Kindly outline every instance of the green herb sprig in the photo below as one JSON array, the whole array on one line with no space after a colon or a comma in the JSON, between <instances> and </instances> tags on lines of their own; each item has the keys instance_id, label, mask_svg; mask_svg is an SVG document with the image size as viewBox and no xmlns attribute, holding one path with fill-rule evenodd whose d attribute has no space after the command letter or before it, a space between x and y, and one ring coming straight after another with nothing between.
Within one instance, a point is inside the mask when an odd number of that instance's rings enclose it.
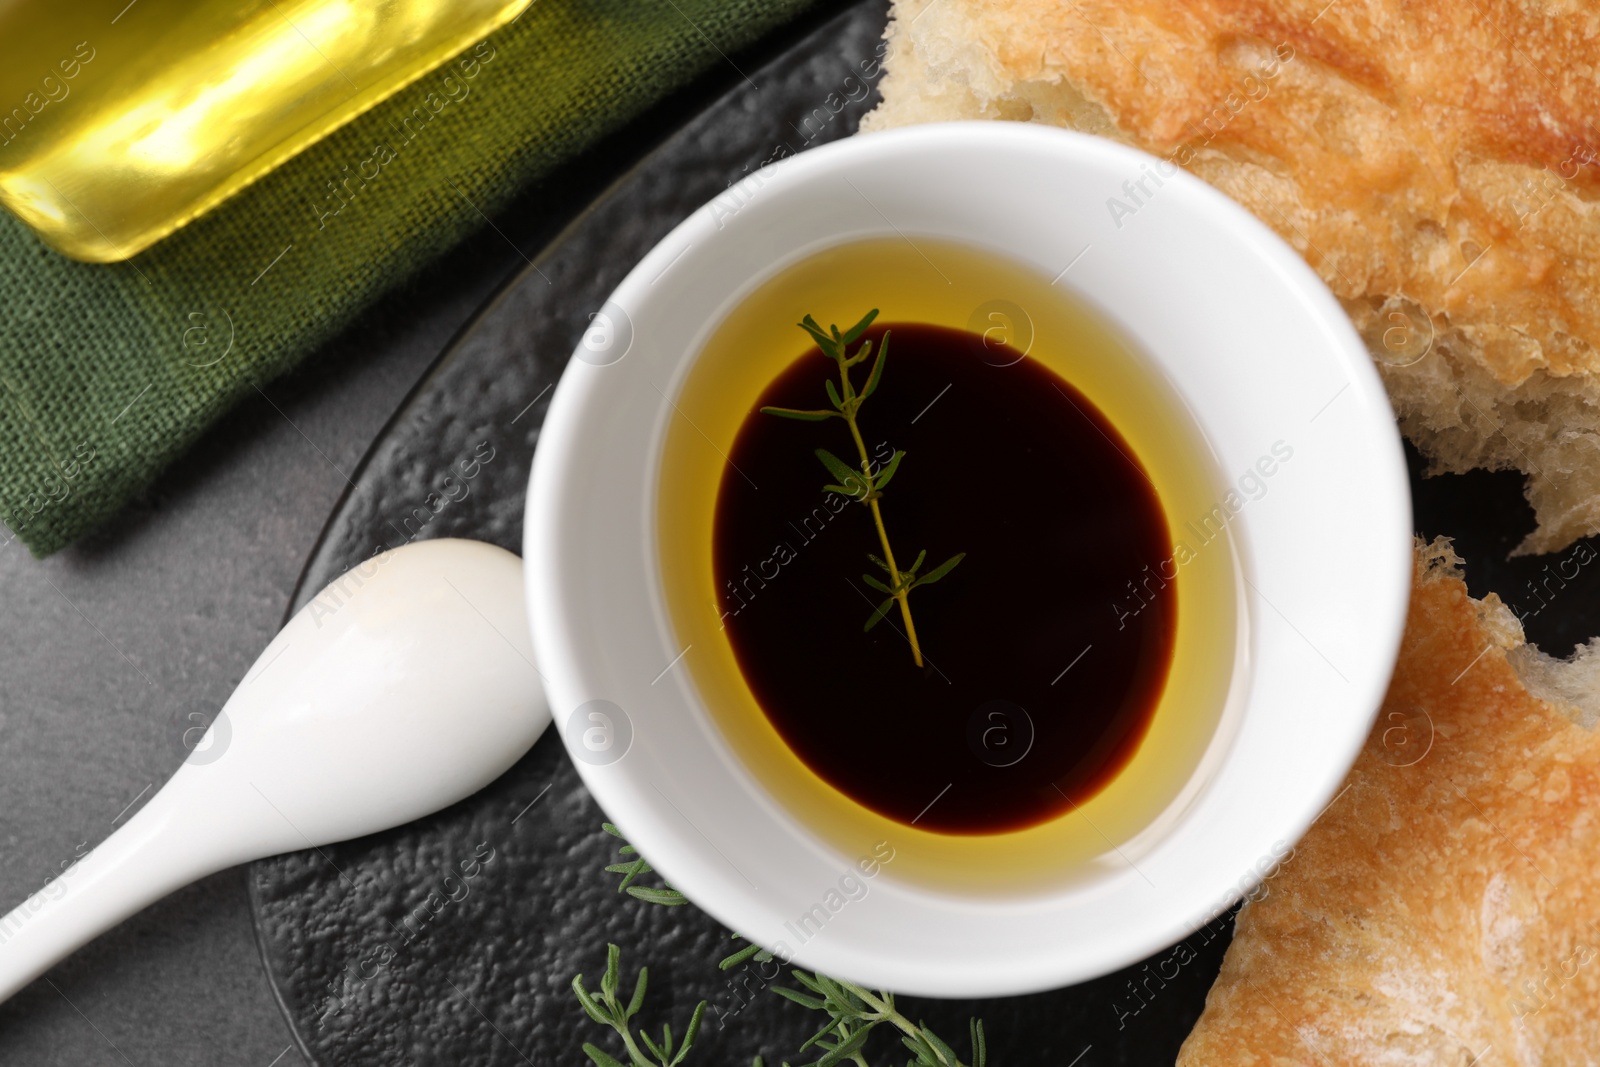
<instances>
[{"instance_id":1,"label":"green herb sprig","mask_svg":"<svg viewBox=\"0 0 1600 1067\"><path fill-rule=\"evenodd\" d=\"M822 1057L809 1067L831 1067L845 1060L868 1067L862 1050L872 1029L886 1022L901 1032L902 1041L913 1054L910 1067L967 1067L956 1056L951 1047L923 1024L914 1024L895 1008L893 994L881 991L875 993L853 983L817 973L792 970L791 974L810 994L774 985L773 992L805 1008L827 1012L830 1021L800 1047L802 1052L814 1046L824 1051ZM772 953L753 943L749 943L720 962L719 968L726 971L751 959L764 963L773 960ZM969 1036L973 1052L973 1067L985 1067L987 1054L982 1021L973 1017L969 1021ZM745 940L740 934L732 934L733 940Z\"/></svg>"},{"instance_id":2,"label":"green herb sprig","mask_svg":"<svg viewBox=\"0 0 1600 1067\"><path fill-rule=\"evenodd\" d=\"M729 936L735 941L746 941L745 945L737 951L721 960L718 965L720 970L727 971L753 958L760 963L765 963L773 959L773 954L755 943L749 942L741 934L733 933Z\"/></svg>"},{"instance_id":3,"label":"green herb sprig","mask_svg":"<svg viewBox=\"0 0 1600 1067\"><path fill-rule=\"evenodd\" d=\"M680 1044L676 1044L670 1025L663 1025L662 1040L658 1043L641 1029L636 1042L631 1021L643 1006L648 982L648 968L641 968L630 1000L625 1004L619 999L620 979L620 949L614 944L608 944L607 968L602 977L598 996L586 991L581 973L573 978L572 987L582 1007L592 1020L613 1029L622 1039L632 1067L678 1067L689 1053L697 1036L707 1005L703 1000L696 1006ZM626 1067L619 1060L594 1044L585 1042L582 1048L596 1067ZM641 1040L654 1059L648 1058L638 1045Z\"/></svg>"},{"instance_id":4,"label":"green herb sprig","mask_svg":"<svg viewBox=\"0 0 1600 1067\"><path fill-rule=\"evenodd\" d=\"M826 449L815 449L816 456L838 483L825 485L824 491L841 493L869 506L884 556L869 554L869 558L889 576L887 582L863 573L865 583L887 596L867 619L862 630L869 631L898 604L916 666L923 666L923 657L909 603L909 592L942 579L961 562L966 553L958 553L927 573L919 573L928 553L921 551L908 571L899 569L887 533L880 503L884 490L895 475L906 452L895 451L888 462L875 470L858 423L859 411L881 384L891 334L885 332L863 387L858 393L851 379L850 369L872 357L873 341L865 340L853 356L847 348L859 340L880 312L875 307L847 331L842 331L834 324L825 332L809 313L799 324L838 367L839 387L830 379L824 381L831 409L802 410L768 405L759 409L764 413L802 421L821 422L835 417L845 420L859 454L859 469L855 469Z\"/></svg>"},{"instance_id":5,"label":"green herb sprig","mask_svg":"<svg viewBox=\"0 0 1600 1067\"><path fill-rule=\"evenodd\" d=\"M647 902L669 906L680 906L688 902L683 894L664 882L660 887L640 886L632 884L643 874L654 873L654 869L623 836L620 829L606 821L602 826L605 832L624 841L618 855L634 858L609 865L604 869L609 873L621 874L625 876L618 886L618 891Z\"/></svg>"},{"instance_id":6,"label":"green herb sprig","mask_svg":"<svg viewBox=\"0 0 1600 1067\"><path fill-rule=\"evenodd\" d=\"M801 1006L828 1014L828 1022L800 1047L802 1052L816 1045L824 1054L809 1067L833 1067L847 1059L861 1067L869 1067L861 1053L872 1031L885 1022L901 1033L901 1043L913 1054L909 1064L919 1067L965 1067L950 1045L923 1024L915 1024L896 1009L892 993L873 992L853 983L795 969L790 974L809 992L802 992L785 987L774 987L774 992ZM970 1067L985 1067L987 1054L982 1021L973 1017L968 1024L973 1061Z\"/></svg>"},{"instance_id":7,"label":"green herb sprig","mask_svg":"<svg viewBox=\"0 0 1600 1067\"><path fill-rule=\"evenodd\" d=\"M864 1047L872 1031L885 1023L899 1032L902 1044L913 1054L906 1067L986 1067L987 1053L982 1020L968 1019L973 1062L965 1065L949 1045L923 1024L913 1022L896 1008L893 993L872 991L853 983L795 969L790 973L806 992L773 985L774 993L807 1009L826 1013L829 1019L799 1050L819 1049L821 1057L804 1067L834 1067L847 1061L859 1067L870 1067ZM573 979L572 987L589 1018L614 1030L622 1038L630 1059L627 1065L589 1042L581 1047L597 1067L680 1067L696 1038L708 1003L701 1000L694 1010L681 1044L675 1047L670 1027L665 1027L659 1044L641 1031L638 1038L656 1059L648 1059L633 1037L632 1020L644 1004L649 969L642 967L632 997L625 1006L620 999L620 950L609 944L607 966L598 997L584 989L581 973ZM640 901L665 905L685 903L680 894L676 900L631 892L631 878L652 871L641 855L635 861L606 867L608 872L629 874L623 885ZM748 961L771 962L773 954L735 933L731 939L747 943L718 963L724 972ZM618 828L605 822L605 831L621 839ZM638 856L632 845L625 845L624 854ZM751 1067L763 1067L762 1057L756 1056Z\"/></svg>"}]
</instances>

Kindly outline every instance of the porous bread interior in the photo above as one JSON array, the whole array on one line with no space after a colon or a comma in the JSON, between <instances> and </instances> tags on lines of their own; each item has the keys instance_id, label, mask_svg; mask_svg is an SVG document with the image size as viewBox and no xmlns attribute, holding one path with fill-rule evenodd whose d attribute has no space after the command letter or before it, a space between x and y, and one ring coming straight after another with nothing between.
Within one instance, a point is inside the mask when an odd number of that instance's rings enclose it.
<instances>
[{"instance_id":1,"label":"porous bread interior","mask_svg":"<svg viewBox=\"0 0 1600 1067\"><path fill-rule=\"evenodd\" d=\"M1273 859L1237 914L1234 936L1200 1018L1177 1056L1178 1067L1282 1067L1289 1064L1538 1066L1592 1062L1600 1033L1595 897L1600 881L1600 824L1592 817L1600 797L1600 735L1562 717L1593 718L1592 712L1561 704L1560 693L1585 694L1598 657L1592 645L1570 665L1527 656L1519 619L1492 594L1479 601L1468 596L1459 560L1446 540L1417 544L1411 602L1399 659L1376 723L1344 783L1299 841L1272 849ZM1142 1022L1146 1007L1162 1011L1169 996L1139 976L1150 1005L1126 995L1117 1006L1124 1023ZM1186 962L1182 941L1156 967Z\"/></svg>"},{"instance_id":2,"label":"porous bread interior","mask_svg":"<svg viewBox=\"0 0 1600 1067\"><path fill-rule=\"evenodd\" d=\"M1396 0L1264 0L1200 0L1177 8L1157 0L896 0L888 29L882 104L861 124L865 132L914 123L976 118L1039 122L1104 135L1167 157L1252 70L1271 60L1272 40L1294 40L1298 53L1273 76L1271 90L1194 148L1185 166L1251 209L1307 257L1340 299L1375 358L1405 433L1429 461L1429 473L1516 469L1538 522L1515 553L1553 552L1600 529L1600 229L1592 180L1552 180L1553 171L1508 157L1537 157L1531 133L1516 130L1498 159L1487 154L1474 118L1442 123L1468 105L1396 108L1399 93L1443 99L1457 82L1548 116L1562 102L1538 99L1547 82L1522 73L1518 58L1555 59L1556 77L1580 77L1581 42L1595 41L1595 13L1527 11L1527 37L1492 71L1474 54L1459 70L1436 58L1456 19L1483 19L1470 4L1453 13L1419 9L1448 23L1404 33ZM1512 34L1523 16L1512 10L1494 17ZM1348 189L1381 187L1364 201ZM1553 40L1568 29L1579 44ZM1540 52L1539 32L1553 41Z\"/></svg>"},{"instance_id":3,"label":"porous bread interior","mask_svg":"<svg viewBox=\"0 0 1600 1067\"><path fill-rule=\"evenodd\" d=\"M1587 644L1578 646L1571 657L1564 660L1547 655L1532 644L1524 644L1508 653L1508 659L1526 689L1582 726L1593 729L1600 718L1600 638L1592 638Z\"/></svg>"}]
</instances>

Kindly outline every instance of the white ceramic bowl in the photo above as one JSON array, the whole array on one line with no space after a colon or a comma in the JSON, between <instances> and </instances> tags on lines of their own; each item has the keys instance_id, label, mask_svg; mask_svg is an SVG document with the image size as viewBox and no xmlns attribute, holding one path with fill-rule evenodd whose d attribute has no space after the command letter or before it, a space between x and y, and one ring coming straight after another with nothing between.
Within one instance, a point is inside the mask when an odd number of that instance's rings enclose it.
<instances>
[{"instance_id":1,"label":"white ceramic bowl","mask_svg":"<svg viewBox=\"0 0 1600 1067\"><path fill-rule=\"evenodd\" d=\"M1020 994L1088 979L1132 963L1182 939L1254 884L1332 799L1370 728L1393 666L1405 616L1411 569L1411 521L1406 474L1392 413L1370 358L1335 299L1297 254L1264 225L1213 188L1151 157L1105 140L1024 123L937 124L851 138L772 165L676 228L629 274L600 313L557 388L539 444L528 497L525 556L533 639L555 718L592 794L672 884L729 927L824 972L903 992L943 996ZM825 934L799 944L790 932L854 864L779 806L720 736L684 664L664 606L657 540L658 469L675 393L718 317L757 282L822 243L897 233L985 245L1053 276L1078 255L1069 284L1106 314L1155 362L1191 410L1223 473L1249 470L1273 440L1292 441L1294 458L1234 521L1246 646L1233 686L1238 718L1216 741L1205 774L1157 835L1108 851L1089 874L1037 892L987 897L915 884L884 868L864 897L829 913ZM1153 170L1140 197L1127 189Z\"/></svg>"}]
</instances>

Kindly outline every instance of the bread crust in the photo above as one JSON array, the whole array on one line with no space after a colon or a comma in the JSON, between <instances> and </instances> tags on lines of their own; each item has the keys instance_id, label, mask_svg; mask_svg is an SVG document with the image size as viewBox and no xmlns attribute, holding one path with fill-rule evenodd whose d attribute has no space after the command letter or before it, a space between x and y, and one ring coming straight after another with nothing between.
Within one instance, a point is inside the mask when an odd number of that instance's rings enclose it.
<instances>
[{"instance_id":1,"label":"bread crust","mask_svg":"<svg viewBox=\"0 0 1600 1067\"><path fill-rule=\"evenodd\" d=\"M1178 1055L1178 1067L1283 1067L1287 1065L1574 1065L1600 1062L1600 735L1526 691L1514 663L1525 647L1517 619L1492 594L1480 603L1469 597L1450 546L1443 539L1418 548L1410 613L1397 668L1380 716L1342 791L1238 917L1234 937L1200 1020Z\"/></svg>"},{"instance_id":2,"label":"bread crust","mask_svg":"<svg viewBox=\"0 0 1600 1067\"><path fill-rule=\"evenodd\" d=\"M1438 470L1521 469L1539 523L1520 551L1554 551L1600 527L1600 145L1591 116L1600 116L1600 7L1575 3L1463 0L898 0L894 8L882 104L862 126L868 130L911 122L980 117L1046 122L1111 136L1177 162L1243 203L1301 252L1343 302L1379 364L1405 431Z\"/></svg>"}]
</instances>

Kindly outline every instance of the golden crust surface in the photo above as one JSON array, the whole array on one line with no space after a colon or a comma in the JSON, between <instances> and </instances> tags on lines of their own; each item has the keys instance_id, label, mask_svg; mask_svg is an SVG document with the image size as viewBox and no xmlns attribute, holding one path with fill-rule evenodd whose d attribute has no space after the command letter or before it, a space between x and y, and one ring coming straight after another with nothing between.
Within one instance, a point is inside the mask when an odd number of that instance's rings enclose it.
<instances>
[{"instance_id":1,"label":"golden crust surface","mask_svg":"<svg viewBox=\"0 0 1600 1067\"><path fill-rule=\"evenodd\" d=\"M1479 0L897 0L882 105L864 129L959 116L1021 119L1074 127L1119 138L1183 165L1250 208L1302 253L1344 303L1379 362L1406 430L1439 469L1516 468L1531 476L1528 491L1541 525L1522 548L1549 552L1600 528L1600 132L1600 6L1572 2Z\"/></svg>"},{"instance_id":2,"label":"golden crust surface","mask_svg":"<svg viewBox=\"0 0 1600 1067\"><path fill-rule=\"evenodd\" d=\"M1526 691L1507 655L1522 645L1520 627L1497 598L1470 599L1448 543L1419 544L1414 587L1400 659L1378 722L1341 792L1255 899L1240 910L1233 940L1203 1014L1178 1057L1179 1067L1286 1067L1290 1065L1571 1065L1600 1063L1600 749L1600 734L1578 725Z\"/></svg>"}]
</instances>

